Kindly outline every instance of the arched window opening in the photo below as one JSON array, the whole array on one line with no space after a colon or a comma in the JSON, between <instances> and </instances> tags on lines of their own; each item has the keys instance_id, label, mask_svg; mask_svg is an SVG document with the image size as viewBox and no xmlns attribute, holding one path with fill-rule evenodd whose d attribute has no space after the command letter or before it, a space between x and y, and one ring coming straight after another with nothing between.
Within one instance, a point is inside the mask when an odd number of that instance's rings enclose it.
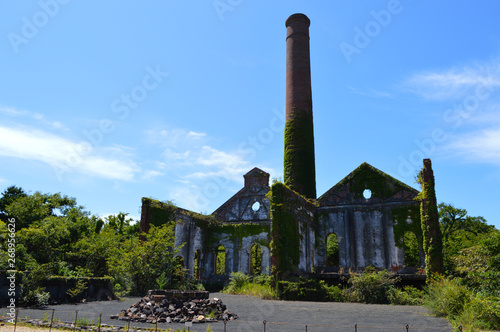
<instances>
[{"instance_id":1,"label":"arched window opening","mask_svg":"<svg viewBox=\"0 0 500 332\"><path fill-rule=\"evenodd\" d=\"M183 257L179 255L175 257L175 267L172 279L178 282L182 282L184 278L184 261Z\"/></svg>"},{"instance_id":2,"label":"arched window opening","mask_svg":"<svg viewBox=\"0 0 500 332\"><path fill-rule=\"evenodd\" d=\"M326 240L326 265L330 267L338 267L339 265L339 243L337 235L335 233L331 233L327 235Z\"/></svg>"},{"instance_id":3,"label":"arched window opening","mask_svg":"<svg viewBox=\"0 0 500 332\"><path fill-rule=\"evenodd\" d=\"M262 272L262 249L260 245L256 243L255 243L251 246L250 257L250 274L253 275L260 275Z\"/></svg>"},{"instance_id":4,"label":"arched window opening","mask_svg":"<svg viewBox=\"0 0 500 332\"><path fill-rule=\"evenodd\" d=\"M225 268L226 260L226 251L224 246L220 244L217 248L216 253L215 275L222 275L226 274Z\"/></svg>"},{"instance_id":5,"label":"arched window opening","mask_svg":"<svg viewBox=\"0 0 500 332\"><path fill-rule=\"evenodd\" d=\"M196 250L194 258L194 273L195 279L199 279L200 277L200 264L201 254L200 250Z\"/></svg>"},{"instance_id":6,"label":"arched window opening","mask_svg":"<svg viewBox=\"0 0 500 332\"><path fill-rule=\"evenodd\" d=\"M420 267L421 264L420 259L420 247L417 239L414 233L410 231L404 232L403 243L405 265L409 267Z\"/></svg>"}]
</instances>

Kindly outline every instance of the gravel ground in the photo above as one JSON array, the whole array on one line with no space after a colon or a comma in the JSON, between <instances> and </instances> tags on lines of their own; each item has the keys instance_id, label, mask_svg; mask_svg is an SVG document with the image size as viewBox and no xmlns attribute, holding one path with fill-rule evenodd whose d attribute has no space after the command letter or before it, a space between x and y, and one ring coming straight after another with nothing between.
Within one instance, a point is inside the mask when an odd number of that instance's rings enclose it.
<instances>
[{"instance_id":1,"label":"gravel ground","mask_svg":"<svg viewBox=\"0 0 500 332\"><path fill-rule=\"evenodd\" d=\"M210 297L220 298L231 312L235 313L239 316L238 320L227 322L226 332L241 331L264 331L263 321L266 320L265 331L270 332L307 331L313 332L340 331L355 331L355 323L358 331L406 331L406 325L409 324L409 331L452 331L450 324L444 319L431 316L424 307L412 306L372 305L349 303L297 302L262 300L249 296L245 296L215 293L211 293ZM71 322L75 320L75 311L78 310L78 317L85 317L96 322L102 312L102 323L117 326L126 326L126 322L109 319L110 315L119 313L122 309L127 309L140 298L124 298L120 301L96 302L52 306L42 309L20 309L19 317L39 318L50 317L53 309L55 309L55 317L62 321ZM182 329L185 324L176 324L158 323L158 329ZM224 322L209 323L213 332L224 332ZM191 331L205 332L208 324L193 324ZM155 325L144 323L131 323L131 327L154 329ZM1 308L0 315L5 313L7 309Z\"/></svg>"}]
</instances>

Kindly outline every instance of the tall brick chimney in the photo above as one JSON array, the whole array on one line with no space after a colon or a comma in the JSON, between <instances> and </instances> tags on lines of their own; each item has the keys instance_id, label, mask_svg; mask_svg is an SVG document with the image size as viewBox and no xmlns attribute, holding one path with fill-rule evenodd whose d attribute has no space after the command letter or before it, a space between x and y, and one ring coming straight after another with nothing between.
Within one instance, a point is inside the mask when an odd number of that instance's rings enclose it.
<instances>
[{"instance_id":1,"label":"tall brick chimney","mask_svg":"<svg viewBox=\"0 0 500 332\"><path fill-rule=\"evenodd\" d=\"M286 114L285 137L284 166L284 182L294 190L308 198L316 198L315 165L314 140L312 106L311 77L310 63L309 32L310 20L305 14L293 14L286 20L287 35L286 44L287 48L286 57Z\"/></svg>"}]
</instances>

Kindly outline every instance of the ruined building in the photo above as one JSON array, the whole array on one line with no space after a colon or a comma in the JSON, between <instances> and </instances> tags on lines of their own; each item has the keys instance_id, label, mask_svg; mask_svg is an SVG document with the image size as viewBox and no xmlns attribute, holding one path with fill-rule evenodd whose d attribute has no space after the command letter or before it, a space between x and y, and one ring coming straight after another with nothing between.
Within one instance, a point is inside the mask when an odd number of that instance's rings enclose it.
<instances>
[{"instance_id":1,"label":"ruined building","mask_svg":"<svg viewBox=\"0 0 500 332\"><path fill-rule=\"evenodd\" d=\"M420 205L415 199L420 192L364 162L320 197L316 195L314 144L309 43L309 20L304 14L293 14L286 22L286 114L284 168L284 183L277 183L270 187L269 174L257 168L251 170L244 176L244 187L210 215L202 215L151 199L142 198L141 232L147 232L150 224L159 225L172 221L177 221L175 229L176 245L184 244L180 251L184 267L196 278L209 281L226 280L231 272L241 271L249 274L272 273L282 277L287 273L332 273L346 271L350 269L362 270L369 265L402 273L409 270L405 263L403 236L409 232L422 244ZM338 248L333 259L327 256L327 242L331 239ZM423 266L425 258L422 254L415 267Z\"/></svg>"}]
</instances>

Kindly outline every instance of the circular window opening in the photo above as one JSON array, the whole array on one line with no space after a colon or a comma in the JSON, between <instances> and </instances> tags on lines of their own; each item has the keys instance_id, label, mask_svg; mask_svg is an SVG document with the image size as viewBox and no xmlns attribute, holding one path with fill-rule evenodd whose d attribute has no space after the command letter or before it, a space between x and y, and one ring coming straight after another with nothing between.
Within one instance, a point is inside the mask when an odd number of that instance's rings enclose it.
<instances>
[{"instance_id":1,"label":"circular window opening","mask_svg":"<svg viewBox=\"0 0 500 332\"><path fill-rule=\"evenodd\" d=\"M257 212L260 208L260 203L256 201L252 206L252 210L255 212Z\"/></svg>"},{"instance_id":2,"label":"circular window opening","mask_svg":"<svg viewBox=\"0 0 500 332\"><path fill-rule=\"evenodd\" d=\"M366 199L370 199L372 195L372 193L370 189L365 189L363 192L363 197Z\"/></svg>"}]
</instances>

